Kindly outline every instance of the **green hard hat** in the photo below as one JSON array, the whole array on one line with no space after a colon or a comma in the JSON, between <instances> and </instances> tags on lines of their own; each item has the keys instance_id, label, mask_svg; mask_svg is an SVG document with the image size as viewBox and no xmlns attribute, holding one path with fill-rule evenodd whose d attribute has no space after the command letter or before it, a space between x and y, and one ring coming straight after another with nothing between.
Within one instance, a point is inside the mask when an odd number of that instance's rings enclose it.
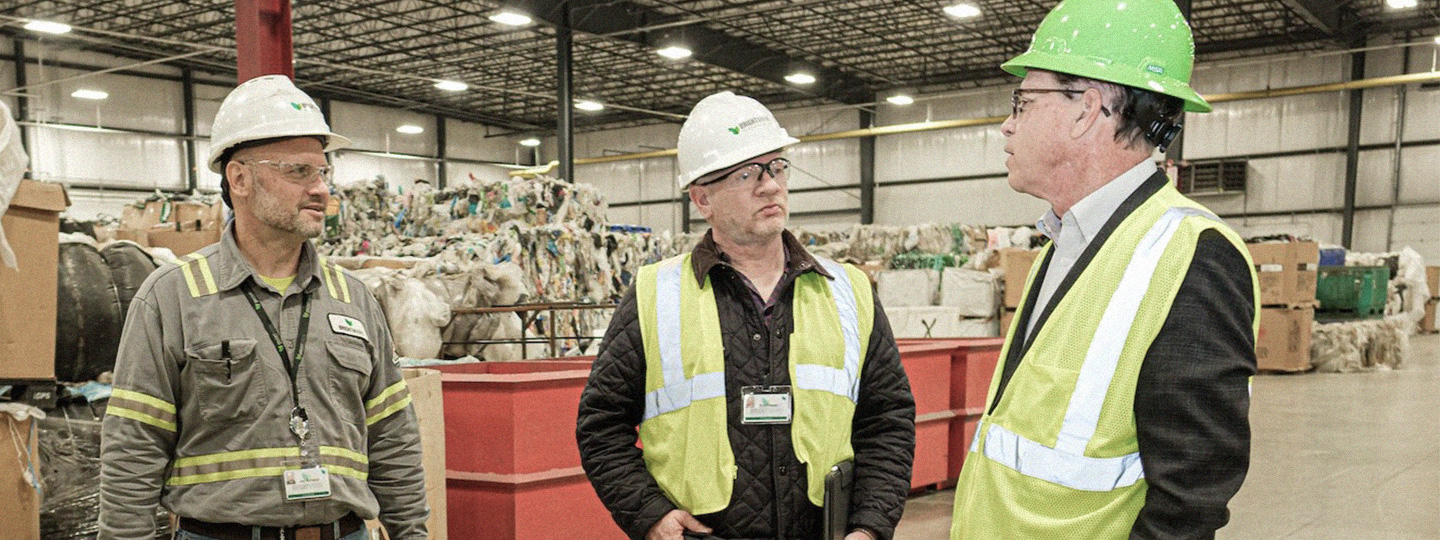
<instances>
[{"instance_id":1,"label":"green hard hat","mask_svg":"<svg viewBox=\"0 0 1440 540\"><path fill-rule=\"evenodd\" d=\"M1173 0L1064 0L1047 15L1035 33L1029 50L1001 65L1006 72L1022 77L1032 68L1079 76L1148 90L1182 99L1188 112L1210 112L1213 108L1189 86L1194 60L1194 44L1190 27Z\"/></svg>"}]
</instances>

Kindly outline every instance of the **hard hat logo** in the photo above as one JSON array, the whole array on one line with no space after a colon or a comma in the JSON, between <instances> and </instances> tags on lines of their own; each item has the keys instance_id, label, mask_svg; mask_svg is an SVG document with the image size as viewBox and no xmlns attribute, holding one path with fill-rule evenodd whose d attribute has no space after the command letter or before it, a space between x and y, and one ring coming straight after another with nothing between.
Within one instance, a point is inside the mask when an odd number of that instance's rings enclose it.
<instances>
[{"instance_id":1,"label":"hard hat logo","mask_svg":"<svg viewBox=\"0 0 1440 540\"><path fill-rule=\"evenodd\" d=\"M735 127L728 128L729 132L735 135L739 135L740 134L741 128L737 126Z\"/></svg>"}]
</instances>

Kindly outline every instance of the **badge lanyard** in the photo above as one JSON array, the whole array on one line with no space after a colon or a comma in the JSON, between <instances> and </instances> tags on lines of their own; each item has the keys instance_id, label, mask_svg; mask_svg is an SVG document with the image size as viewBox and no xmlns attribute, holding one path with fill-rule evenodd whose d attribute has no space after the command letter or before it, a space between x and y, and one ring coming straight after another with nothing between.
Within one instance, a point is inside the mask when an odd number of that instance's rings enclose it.
<instances>
[{"instance_id":1,"label":"badge lanyard","mask_svg":"<svg viewBox=\"0 0 1440 540\"><path fill-rule=\"evenodd\" d=\"M259 300L251 289L248 282L241 288L253 307L282 360L290 379L293 409L290 418L290 428L300 440L303 453L308 437L308 414L300 403L298 395L298 369L304 357L305 344L310 318L309 304L310 300L310 291L302 294L301 315L295 344L293 348L293 361L284 344L283 338L263 309Z\"/></svg>"}]
</instances>

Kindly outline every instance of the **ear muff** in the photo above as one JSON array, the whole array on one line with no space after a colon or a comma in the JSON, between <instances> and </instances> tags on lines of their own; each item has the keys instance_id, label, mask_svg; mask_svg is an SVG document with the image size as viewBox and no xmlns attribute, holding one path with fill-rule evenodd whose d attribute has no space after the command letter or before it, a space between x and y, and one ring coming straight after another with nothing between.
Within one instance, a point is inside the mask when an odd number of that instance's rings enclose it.
<instances>
[{"instance_id":1,"label":"ear muff","mask_svg":"<svg viewBox=\"0 0 1440 540\"><path fill-rule=\"evenodd\" d=\"M1149 142L1155 145L1160 152L1165 152L1174 139L1179 135L1183 128L1183 122L1173 122L1165 120L1155 120L1150 122L1144 134L1145 139Z\"/></svg>"}]
</instances>

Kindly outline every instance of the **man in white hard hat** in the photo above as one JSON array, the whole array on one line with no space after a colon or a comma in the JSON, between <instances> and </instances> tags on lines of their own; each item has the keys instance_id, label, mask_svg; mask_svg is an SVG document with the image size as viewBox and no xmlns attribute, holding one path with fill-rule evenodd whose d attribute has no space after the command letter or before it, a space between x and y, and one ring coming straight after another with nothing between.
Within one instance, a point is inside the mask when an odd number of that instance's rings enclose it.
<instances>
[{"instance_id":1,"label":"man in white hard hat","mask_svg":"<svg viewBox=\"0 0 1440 540\"><path fill-rule=\"evenodd\" d=\"M157 505L180 517L177 538L188 540L368 539L362 520L378 517L394 540L425 540L427 515L419 435L408 390L393 360L392 342L379 304L357 278L319 257L310 240L321 234L332 171L325 154L350 142L331 132L315 102L283 75L252 78L234 89L221 105L213 126L210 169L222 174L223 196L235 213L221 240L151 274L132 301L117 357L114 388L102 430L99 540L154 539Z\"/></svg>"},{"instance_id":2,"label":"man in white hard hat","mask_svg":"<svg viewBox=\"0 0 1440 540\"><path fill-rule=\"evenodd\" d=\"M679 134L680 183L712 228L692 252L640 269L634 289L617 309L581 398L577 435L584 466L596 491L622 529L634 540L678 540L685 534L733 539L819 539L826 528L821 509L827 498L825 477L833 468L854 465L847 519L830 527L849 540L891 539L908 493L914 446L914 403L887 320L863 271L811 255L786 229L789 164L780 151L795 142L761 103L724 91L697 103Z\"/></svg>"}]
</instances>

